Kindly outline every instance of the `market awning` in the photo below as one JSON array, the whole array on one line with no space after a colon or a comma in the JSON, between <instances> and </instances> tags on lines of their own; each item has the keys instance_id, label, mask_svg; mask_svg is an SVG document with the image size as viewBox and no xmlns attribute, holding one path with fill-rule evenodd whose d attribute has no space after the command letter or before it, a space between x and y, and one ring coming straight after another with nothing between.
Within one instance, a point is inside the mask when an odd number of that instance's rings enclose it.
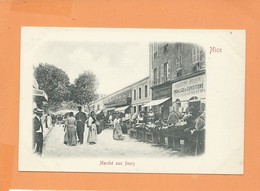
<instances>
[{"instance_id":1,"label":"market awning","mask_svg":"<svg viewBox=\"0 0 260 191\"><path fill-rule=\"evenodd\" d=\"M48 98L46 94L43 90L35 89L33 89L33 96L37 97L41 97L45 99L47 102L48 100Z\"/></svg>"},{"instance_id":2,"label":"market awning","mask_svg":"<svg viewBox=\"0 0 260 191\"><path fill-rule=\"evenodd\" d=\"M106 108L107 111L115 110L117 108L113 107L109 107L111 108Z\"/></svg>"},{"instance_id":3,"label":"market awning","mask_svg":"<svg viewBox=\"0 0 260 191\"><path fill-rule=\"evenodd\" d=\"M156 106L161 104L165 102L170 99L171 99L171 97L167 97L169 98L166 98L158 100L153 100L142 107Z\"/></svg>"},{"instance_id":4,"label":"market awning","mask_svg":"<svg viewBox=\"0 0 260 191\"><path fill-rule=\"evenodd\" d=\"M125 111L129 106L128 104L127 106L119 107L114 110L120 112L125 112Z\"/></svg>"}]
</instances>

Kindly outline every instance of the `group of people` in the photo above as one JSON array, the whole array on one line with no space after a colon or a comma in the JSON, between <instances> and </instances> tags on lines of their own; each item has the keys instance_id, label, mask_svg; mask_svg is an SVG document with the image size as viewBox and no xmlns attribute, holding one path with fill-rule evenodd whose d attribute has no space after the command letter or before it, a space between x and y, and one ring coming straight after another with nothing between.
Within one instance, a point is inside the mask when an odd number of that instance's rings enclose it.
<instances>
[{"instance_id":1,"label":"group of people","mask_svg":"<svg viewBox=\"0 0 260 191\"><path fill-rule=\"evenodd\" d=\"M103 114L97 115L92 110L88 119L87 116L83 111L82 113L82 108L80 105L78 108L79 112L74 116L76 117L73 116L73 112L70 112L68 117L66 118L65 123L65 127L64 144L68 145L69 146L75 146L78 144L76 143L83 144L84 139L85 125L86 123L87 125L88 129L87 144L88 142L91 146L92 145L97 143L97 136L103 129L105 125L104 122L105 120ZM120 119L117 115L113 121L113 139L116 140L122 140L124 139L121 126L120 123ZM77 139L78 137L78 141L77 143Z\"/></svg>"},{"instance_id":2,"label":"group of people","mask_svg":"<svg viewBox=\"0 0 260 191\"><path fill-rule=\"evenodd\" d=\"M64 132L65 130L64 140L64 144L68 145L69 146L76 146L78 142L79 144L83 144L84 140L85 125L86 121L87 121L87 126L89 127L87 142L92 145L92 144L96 144L97 140L97 128L96 126L97 122L96 117L94 112L92 111L88 121L87 120L87 115L83 112L82 113L82 108L80 105L78 108L79 112L74 116L73 112L70 112L68 117L66 118L65 123Z\"/></svg>"}]
</instances>

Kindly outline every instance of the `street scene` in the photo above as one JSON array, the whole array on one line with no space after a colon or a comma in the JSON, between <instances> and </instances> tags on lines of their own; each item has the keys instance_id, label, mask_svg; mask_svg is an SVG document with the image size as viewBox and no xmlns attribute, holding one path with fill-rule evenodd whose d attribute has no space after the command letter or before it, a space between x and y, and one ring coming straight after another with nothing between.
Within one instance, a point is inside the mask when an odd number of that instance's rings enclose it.
<instances>
[{"instance_id":1,"label":"street scene","mask_svg":"<svg viewBox=\"0 0 260 191\"><path fill-rule=\"evenodd\" d=\"M143 155L147 157L179 157L181 156L179 152L170 149L166 149L155 144L145 143L136 139L130 138L129 135L124 135L124 141L120 142L113 139L113 129L111 128L105 130L99 135L97 140L99 144L91 145L85 143L81 145L80 144L74 147L70 147L63 143L64 128L60 125L56 125L48 135L45 140L43 153L42 158L56 157L60 157L73 158L81 156L82 157L112 157L110 156L117 157L140 157ZM87 139L88 130L84 135L85 139Z\"/></svg>"},{"instance_id":2,"label":"street scene","mask_svg":"<svg viewBox=\"0 0 260 191\"><path fill-rule=\"evenodd\" d=\"M49 61L37 63L33 69L33 140L32 150L34 154L44 158L59 157L150 157L160 157L164 158L177 157L194 157L204 154L205 150L206 81L205 51L197 44L174 42L151 42L146 44L118 44L114 46L104 43L93 45L79 45L81 51L75 51L67 58L61 58L64 63L67 59L81 65L75 69L57 61L57 55L51 55L49 46L43 47L41 55L48 55ZM63 46L56 45L55 52L63 50ZM111 60L120 60L120 64L111 65ZM98 53L98 49L103 50ZM106 61L106 65L101 65Z\"/></svg>"}]
</instances>

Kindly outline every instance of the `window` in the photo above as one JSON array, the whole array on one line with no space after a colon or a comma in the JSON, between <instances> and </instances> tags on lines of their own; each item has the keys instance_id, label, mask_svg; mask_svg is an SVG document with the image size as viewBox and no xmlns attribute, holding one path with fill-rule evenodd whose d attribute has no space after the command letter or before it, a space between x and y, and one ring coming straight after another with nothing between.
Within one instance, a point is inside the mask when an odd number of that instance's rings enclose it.
<instances>
[{"instance_id":1,"label":"window","mask_svg":"<svg viewBox=\"0 0 260 191\"><path fill-rule=\"evenodd\" d=\"M157 56L158 58L158 43L154 43L153 46L153 52L154 60Z\"/></svg>"},{"instance_id":2,"label":"window","mask_svg":"<svg viewBox=\"0 0 260 191\"><path fill-rule=\"evenodd\" d=\"M193 67L193 71L199 71L201 68L201 64L200 63L196 63Z\"/></svg>"},{"instance_id":3,"label":"window","mask_svg":"<svg viewBox=\"0 0 260 191\"><path fill-rule=\"evenodd\" d=\"M134 100L136 100L136 90L134 90Z\"/></svg>"},{"instance_id":4,"label":"window","mask_svg":"<svg viewBox=\"0 0 260 191\"><path fill-rule=\"evenodd\" d=\"M136 110L136 106L134 106L134 113L138 112Z\"/></svg>"},{"instance_id":5,"label":"window","mask_svg":"<svg viewBox=\"0 0 260 191\"><path fill-rule=\"evenodd\" d=\"M177 77L183 76L182 75L182 69L178 70L177 71Z\"/></svg>"},{"instance_id":6,"label":"window","mask_svg":"<svg viewBox=\"0 0 260 191\"><path fill-rule=\"evenodd\" d=\"M167 52L169 50L169 46L168 43L166 43L163 48L164 52Z\"/></svg>"},{"instance_id":7,"label":"window","mask_svg":"<svg viewBox=\"0 0 260 191\"><path fill-rule=\"evenodd\" d=\"M157 84L158 83L159 85L162 81L161 77L162 78L163 78L163 74L161 74L161 65L159 65L158 69L159 67L158 78Z\"/></svg>"},{"instance_id":8,"label":"window","mask_svg":"<svg viewBox=\"0 0 260 191\"><path fill-rule=\"evenodd\" d=\"M199 47L194 47L192 50L192 60L193 64L196 64L200 62L201 60L201 48Z\"/></svg>"},{"instance_id":9,"label":"window","mask_svg":"<svg viewBox=\"0 0 260 191\"><path fill-rule=\"evenodd\" d=\"M177 52L176 65L177 73L179 69L180 71L182 68L182 59L181 48L181 44L177 44Z\"/></svg>"},{"instance_id":10,"label":"window","mask_svg":"<svg viewBox=\"0 0 260 191\"><path fill-rule=\"evenodd\" d=\"M100 105L97 105L97 110L100 110Z\"/></svg>"},{"instance_id":11,"label":"window","mask_svg":"<svg viewBox=\"0 0 260 191\"><path fill-rule=\"evenodd\" d=\"M163 82L166 82L168 79L168 62L164 64L164 68L163 71L164 69L163 74Z\"/></svg>"},{"instance_id":12,"label":"window","mask_svg":"<svg viewBox=\"0 0 260 191\"><path fill-rule=\"evenodd\" d=\"M142 91L141 93L141 88L139 88L139 99L141 99L141 95Z\"/></svg>"},{"instance_id":13,"label":"window","mask_svg":"<svg viewBox=\"0 0 260 191\"><path fill-rule=\"evenodd\" d=\"M148 95L148 89L146 84L145 86L145 97L149 96Z\"/></svg>"},{"instance_id":14,"label":"window","mask_svg":"<svg viewBox=\"0 0 260 191\"><path fill-rule=\"evenodd\" d=\"M158 77L158 72L156 67L154 70L154 84L155 86L158 82L158 79L157 81Z\"/></svg>"},{"instance_id":15,"label":"window","mask_svg":"<svg viewBox=\"0 0 260 191\"><path fill-rule=\"evenodd\" d=\"M140 112L142 109L142 105L138 105L138 111Z\"/></svg>"},{"instance_id":16,"label":"window","mask_svg":"<svg viewBox=\"0 0 260 191\"><path fill-rule=\"evenodd\" d=\"M201 69L203 67L203 63L204 57L202 49L199 47L194 47L192 50L192 59L193 67L193 71L197 71Z\"/></svg>"}]
</instances>

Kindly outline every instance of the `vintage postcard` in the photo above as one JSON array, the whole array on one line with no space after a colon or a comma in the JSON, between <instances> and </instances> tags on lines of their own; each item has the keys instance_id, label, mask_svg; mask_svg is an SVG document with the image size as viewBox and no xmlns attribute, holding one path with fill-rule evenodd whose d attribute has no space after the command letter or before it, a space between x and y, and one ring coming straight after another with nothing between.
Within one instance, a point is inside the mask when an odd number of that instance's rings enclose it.
<instances>
[{"instance_id":1,"label":"vintage postcard","mask_svg":"<svg viewBox=\"0 0 260 191\"><path fill-rule=\"evenodd\" d=\"M246 30L195 30L83 28L22 27L21 32L20 98L19 155L19 171L89 172L132 173L187 173L210 174L243 174L244 158L244 115Z\"/></svg>"}]
</instances>

